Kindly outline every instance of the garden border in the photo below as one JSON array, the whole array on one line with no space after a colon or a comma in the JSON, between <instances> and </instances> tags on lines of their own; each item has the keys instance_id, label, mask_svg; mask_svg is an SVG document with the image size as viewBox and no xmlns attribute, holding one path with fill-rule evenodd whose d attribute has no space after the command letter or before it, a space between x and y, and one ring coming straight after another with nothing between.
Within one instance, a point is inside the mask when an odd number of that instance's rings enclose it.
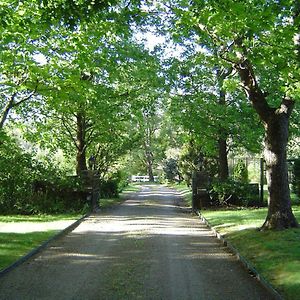
<instances>
[{"instance_id":1,"label":"garden border","mask_svg":"<svg viewBox=\"0 0 300 300\"><path fill-rule=\"evenodd\" d=\"M64 229L60 231L41 244L41 245L35 248L25 255L20 258L16 261L7 267L0 271L0 278L28 260L32 257L40 252L48 246L51 242L72 231L77 227L78 227L83 220L91 214L89 213L88 213Z\"/></svg>"},{"instance_id":2,"label":"garden border","mask_svg":"<svg viewBox=\"0 0 300 300\"><path fill-rule=\"evenodd\" d=\"M226 240L226 238L213 228L206 218L202 215L200 210L197 210L196 213L199 217L202 222L206 224L206 225L223 244L223 245L229 249L231 253L233 253L236 257L241 263L248 271L251 274L273 295L277 300L282 300L284 299L282 295L261 275L258 272L251 263L248 262L238 251L230 242Z\"/></svg>"}]
</instances>

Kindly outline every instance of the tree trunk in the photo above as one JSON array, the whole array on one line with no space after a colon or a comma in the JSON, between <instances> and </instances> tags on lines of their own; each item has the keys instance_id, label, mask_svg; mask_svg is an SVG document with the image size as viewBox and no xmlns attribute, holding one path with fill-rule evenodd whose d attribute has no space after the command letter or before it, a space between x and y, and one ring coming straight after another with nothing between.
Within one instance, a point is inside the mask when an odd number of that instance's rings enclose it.
<instances>
[{"instance_id":1,"label":"tree trunk","mask_svg":"<svg viewBox=\"0 0 300 300\"><path fill-rule=\"evenodd\" d=\"M154 182L154 180L153 169L152 164L148 164L148 170L149 182Z\"/></svg>"},{"instance_id":2,"label":"tree trunk","mask_svg":"<svg viewBox=\"0 0 300 300\"><path fill-rule=\"evenodd\" d=\"M221 182L223 182L227 180L229 176L228 162L227 151L227 136L228 136L225 129L221 127L220 126L219 133L219 137L217 142L218 144L218 177ZM219 96L218 103L221 107L222 110L226 105L226 93L223 87L224 80L229 76L232 71L232 68L226 69L222 68L217 71L217 76L219 92Z\"/></svg>"},{"instance_id":3,"label":"tree trunk","mask_svg":"<svg viewBox=\"0 0 300 300\"><path fill-rule=\"evenodd\" d=\"M86 127L84 114L82 112L78 112L76 118L76 123L77 127L76 134L76 144L77 148L76 161L76 172L79 176L82 172L87 170L86 155L86 150L85 131Z\"/></svg>"},{"instance_id":4,"label":"tree trunk","mask_svg":"<svg viewBox=\"0 0 300 300\"><path fill-rule=\"evenodd\" d=\"M269 194L268 203L268 213L265 222L262 227L262 230L269 229L273 229L278 230L291 227L298 227L297 221L292 213L291 204L286 156L286 150L288 139L288 135L289 119L294 106L294 101L286 97L283 98L280 106L276 109L269 106L265 95L260 88L257 81L252 67L249 61L246 59L235 66L238 71L246 93L253 106L263 123L265 128L265 143L264 154L266 162L267 176Z\"/></svg>"},{"instance_id":5,"label":"tree trunk","mask_svg":"<svg viewBox=\"0 0 300 300\"><path fill-rule=\"evenodd\" d=\"M288 118L285 114L275 113L269 120L265 126L266 130L265 137L264 155L266 163L267 180L269 193L268 206L268 212L266 220L262 227L262 230L269 229L275 229L279 230L291 227L297 227L298 224L292 212L290 194L286 156L286 150L288 139Z\"/></svg>"},{"instance_id":6,"label":"tree trunk","mask_svg":"<svg viewBox=\"0 0 300 300\"><path fill-rule=\"evenodd\" d=\"M229 176L228 164L227 149L227 143L226 139L220 138L219 137L218 144L218 174L219 180L223 182L227 180Z\"/></svg>"},{"instance_id":7,"label":"tree trunk","mask_svg":"<svg viewBox=\"0 0 300 300\"><path fill-rule=\"evenodd\" d=\"M147 170L149 178L149 182L154 182L153 167L153 154L150 152L152 151L146 150L146 156L147 166Z\"/></svg>"}]
</instances>

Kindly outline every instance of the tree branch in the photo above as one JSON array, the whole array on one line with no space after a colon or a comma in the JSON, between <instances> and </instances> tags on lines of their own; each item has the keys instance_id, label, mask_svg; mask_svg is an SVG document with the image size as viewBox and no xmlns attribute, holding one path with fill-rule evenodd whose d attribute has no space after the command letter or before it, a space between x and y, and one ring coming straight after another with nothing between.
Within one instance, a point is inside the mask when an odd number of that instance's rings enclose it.
<instances>
[{"instance_id":1,"label":"tree branch","mask_svg":"<svg viewBox=\"0 0 300 300\"><path fill-rule=\"evenodd\" d=\"M70 128L71 126L69 127L66 120L62 117L61 119L62 123L65 128L67 132L67 133L75 145L78 150L79 150L79 148L77 144L76 140L73 135Z\"/></svg>"},{"instance_id":2,"label":"tree branch","mask_svg":"<svg viewBox=\"0 0 300 300\"><path fill-rule=\"evenodd\" d=\"M36 84L34 90L26 97L17 102L13 103L13 107L17 107L21 105L21 104L25 102L31 98L36 94L39 82L37 79ZM17 94L16 92L16 94L15 97Z\"/></svg>"},{"instance_id":3,"label":"tree branch","mask_svg":"<svg viewBox=\"0 0 300 300\"><path fill-rule=\"evenodd\" d=\"M248 59L244 59L244 60L238 63L233 67L238 71L242 84L242 86L257 113L258 113L260 117L263 122L267 123L271 113L275 111L268 104L265 95L261 90L258 85L253 69Z\"/></svg>"}]
</instances>

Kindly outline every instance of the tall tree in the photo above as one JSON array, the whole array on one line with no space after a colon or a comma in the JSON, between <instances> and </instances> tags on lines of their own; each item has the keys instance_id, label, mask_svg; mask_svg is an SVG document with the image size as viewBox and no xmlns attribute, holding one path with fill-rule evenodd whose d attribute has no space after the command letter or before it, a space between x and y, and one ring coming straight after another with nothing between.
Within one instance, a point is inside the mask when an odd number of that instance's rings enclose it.
<instances>
[{"instance_id":1,"label":"tall tree","mask_svg":"<svg viewBox=\"0 0 300 300\"><path fill-rule=\"evenodd\" d=\"M265 147L264 154L266 162L269 194L269 208L267 217L262 229L280 229L299 226L292 212L286 164L286 147L288 139L288 127L291 114L296 100L299 96L299 62L298 58L299 42L299 1L293 1L225 1L217 1L204 0L202 1L193 1L189 4L185 1L178 1L167 6L167 11L172 11L174 17L172 21L175 36L183 40L187 38L191 40L208 51L213 48L217 48L220 65L233 67L238 74L244 90L265 128Z\"/></svg>"},{"instance_id":2,"label":"tall tree","mask_svg":"<svg viewBox=\"0 0 300 300\"><path fill-rule=\"evenodd\" d=\"M101 21L95 19L86 23L82 22L75 30L53 26L53 31L47 42L56 47L47 56L50 77L44 87L44 96L47 105L43 106L44 114L48 116L48 122L53 128L57 128L57 135L60 146L76 153L77 175L87 169L87 160L89 156L94 156L97 160L97 167L101 168L101 172L107 170L113 159L116 159L116 154L121 155L129 145L128 140L135 139L135 131L128 129L130 119L134 128L135 116L146 101L147 95L152 88L160 84L159 73L159 62L156 56L143 49L142 45L134 43L126 26L123 30L118 24L109 26L110 21L105 20ZM128 136L130 133L133 137Z\"/></svg>"},{"instance_id":3,"label":"tall tree","mask_svg":"<svg viewBox=\"0 0 300 300\"><path fill-rule=\"evenodd\" d=\"M228 153L239 147L243 147L247 149L252 149L256 151L260 149L258 141L261 133L261 128L256 128L249 133L249 128L252 123L256 121L251 110L251 107L247 104L241 91L236 90L236 80L231 76L232 68L226 68L216 65L216 58L213 54L208 57L202 53L194 53L194 54L186 56L178 61L172 60L171 75L175 74L172 81L173 91L172 99L170 107L170 111L173 117L173 121L184 128L188 135L195 140L201 145L201 152L199 156L204 155L211 158L215 158L218 164L218 180L225 181L228 177ZM240 114L243 109L243 115Z\"/></svg>"}]
</instances>

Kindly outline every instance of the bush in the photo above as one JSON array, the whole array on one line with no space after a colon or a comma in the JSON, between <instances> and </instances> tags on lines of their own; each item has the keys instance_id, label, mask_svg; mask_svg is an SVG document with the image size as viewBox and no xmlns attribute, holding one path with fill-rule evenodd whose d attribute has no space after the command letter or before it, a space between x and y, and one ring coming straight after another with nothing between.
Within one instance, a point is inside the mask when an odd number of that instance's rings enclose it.
<instances>
[{"instance_id":1,"label":"bush","mask_svg":"<svg viewBox=\"0 0 300 300\"><path fill-rule=\"evenodd\" d=\"M51 164L43 164L34 159L29 153L25 153L15 141L1 132L0 157L0 213L19 213L23 214L44 213L54 213L70 211L79 211L84 205L84 201L85 197L83 192L79 190L80 182L76 179L65 177L56 167Z\"/></svg>"},{"instance_id":2,"label":"bush","mask_svg":"<svg viewBox=\"0 0 300 300\"><path fill-rule=\"evenodd\" d=\"M292 185L293 191L299 198L300 196L300 159L296 159L294 162L293 167L293 174Z\"/></svg>"},{"instance_id":3,"label":"bush","mask_svg":"<svg viewBox=\"0 0 300 300\"><path fill-rule=\"evenodd\" d=\"M100 197L103 198L112 198L117 197L119 196L118 183L117 179L107 179L109 180L102 181L100 185Z\"/></svg>"},{"instance_id":4,"label":"bush","mask_svg":"<svg viewBox=\"0 0 300 300\"><path fill-rule=\"evenodd\" d=\"M83 185L81 179L77 177L57 177L52 179L52 181L46 180L38 180L33 183L33 193L32 200L30 204L31 209L33 213L38 213L45 212L49 213L70 212L77 212L82 210L87 201L87 193L82 189Z\"/></svg>"},{"instance_id":5,"label":"bush","mask_svg":"<svg viewBox=\"0 0 300 300\"><path fill-rule=\"evenodd\" d=\"M236 181L244 183L248 183L249 181L248 171L246 163L242 160L241 159L235 164L233 172L233 176Z\"/></svg>"},{"instance_id":6,"label":"bush","mask_svg":"<svg viewBox=\"0 0 300 300\"><path fill-rule=\"evenodd\" d=\"M101 181L100 186L100 197L103 198L114 198L118 197L120 192L128 185L128 174L124 172L119 170L117 172L109 174L106 179Z\"/></svg>"},{"instance_id":7,"label":"bush","mask_svg":"<svg viewBox=\"0 0 300 300\"><path fill-rule=\"evenodd\" d=\"M33 165L31 158L28 154L23 153L21 149L16 145L12 139L2 133L1 139L2 143L0 146L0 212L4 213L9 212L17 212L22 205L26 203L30 199L31 193L30 183L32 182L34 175L32 171Z\"/></svg>"},{"instance_id":8,"label":"bush","mask_svg":"<svg viewBox=\"0 0 300 300\"><path fill-rule=\"evenodd\" d=\"M209 192L214 204L223 206L226 205L231 205L252 206L260 206L259 200L258 185L254 185L232 180L233 179L229 179L224 182L214 181L211 185Z\"/></svg>"},{"instance_id":9,"label":"bush","mask_svg":"<svg viewBox=\"0 0 300 300\"><path fill-rule=\"evenodd\" d=\"M164 163L163 170L165 174L165 178L169 181L171 182L175 182L178 177L179 177L179 173L178 164L177 160L172 158L168 158Z\"/></svg>"}]
</instances>

